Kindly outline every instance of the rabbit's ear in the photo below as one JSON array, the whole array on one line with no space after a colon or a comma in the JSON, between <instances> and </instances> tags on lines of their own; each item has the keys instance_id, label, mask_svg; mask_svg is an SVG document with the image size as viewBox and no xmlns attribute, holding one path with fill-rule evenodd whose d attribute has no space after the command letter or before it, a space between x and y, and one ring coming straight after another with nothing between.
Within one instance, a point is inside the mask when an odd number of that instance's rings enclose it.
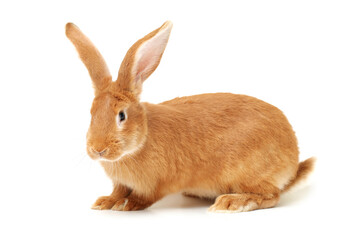
<instances>
[{"instance_id":1,"label":"rabbit's ear","mask_svg":"<svg viewBox=\"0 0 361 240\"><path fill-rule=\"evenodd\" d=\"M100 91L107 87L111 82L111 75L105 62L105 61L100 53L97 49L92 43L80 30L77 26L71 23L66 23L66 35L74 45L78 52L81 59L87 68L91 78L92 79L96 94Z\"/></svg>"},{"instance_id":2,"label":"rabbit's ear","mask_svg":"<svg viewBox=\"0 0 361 240\"><path fill-rule=\"evenodd\" d=\"M120 67L117 81L119 85L121 90L131 91L134 95L138 97L141 92L142 87L142 83L152 74L159 64L160 61L167 44L172 27L172 23L169 21L167 21L159 28L150 33L143 38L137 41L128 51Z\"/></svg>"}]
</instances>

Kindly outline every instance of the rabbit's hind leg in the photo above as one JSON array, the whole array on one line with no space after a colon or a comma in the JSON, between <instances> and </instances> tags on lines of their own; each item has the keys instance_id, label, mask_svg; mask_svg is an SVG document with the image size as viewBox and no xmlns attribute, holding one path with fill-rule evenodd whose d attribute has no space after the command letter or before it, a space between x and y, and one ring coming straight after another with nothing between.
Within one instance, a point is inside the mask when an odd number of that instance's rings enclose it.
<instances>
[{"instance_id":1,"label":"rabbit's hind leg","mask_svg":"<svg viewBox=\"0 0 361 240\"><path fill-rule=\"evenodd\" d=\"M263 189L260 191L254 191L250 192L248 191L244 191L237 193L224 194L217 197L214 204L210 207L208 211L213 212L243 212L250 211L258 209L269 208L274 207L279 202L280 196L280 192L278 188L274 187L273 186L273 190L268 193L264 192ZM268 184L268 189L270 189Z\"/></svg>"}]
</instances>

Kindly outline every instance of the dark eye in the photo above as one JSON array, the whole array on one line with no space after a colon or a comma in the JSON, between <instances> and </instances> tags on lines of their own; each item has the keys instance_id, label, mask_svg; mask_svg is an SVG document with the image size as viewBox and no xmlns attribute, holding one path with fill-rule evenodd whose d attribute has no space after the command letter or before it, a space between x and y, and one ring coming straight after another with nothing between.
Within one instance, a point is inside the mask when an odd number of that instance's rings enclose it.
<instances>
[{"instance_id":1,"label":"dark eye","mask_svg":"<svg viewBox=\"0 0 361 240\"><path fill-rule=\"evenodd\" d=\"M120 121L124 121L126 117L125 118L125 113L122 111L120 111L119 114L119 119Z\"/></svg>"}]
</instances>

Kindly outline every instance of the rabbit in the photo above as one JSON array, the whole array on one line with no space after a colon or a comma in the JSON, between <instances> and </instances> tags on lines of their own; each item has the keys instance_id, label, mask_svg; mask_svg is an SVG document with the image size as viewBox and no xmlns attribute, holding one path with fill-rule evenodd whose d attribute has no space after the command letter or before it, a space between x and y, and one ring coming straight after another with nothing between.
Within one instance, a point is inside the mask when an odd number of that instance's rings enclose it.
<instances>
[{"instance_id":1,"label":"rabbit","mask_svg":"<svg viewBox=\"0 0 361 240\"><path fill-rule=\"evenodd\" d=\"M112 77L102 56L90 40L72 23L66 23L66 35L76 48L91 77L95 93L91 109L91 121L87 136L87 153L90 158L99 162L113 183L113 191L110 195L98 198L91 208L101 210L108 209L120 211L130 211L146 209L166 195L180 192L184 195L208 199L212 201L209 212L241 212L274 207L279 202L281 193L285 192L306 178L313 169L315 158L310 158L302 162L298 161L299 153L297 139L291 126L282 111L270 104L250 96L227 93L210 93L177 98L158 104L139 102L143 82L152 74L159 64L168 41L173 24L168 20L160 27L136 42L127 52L121 64L116 82L112 81Z\"/></svg>"}]
</instances>

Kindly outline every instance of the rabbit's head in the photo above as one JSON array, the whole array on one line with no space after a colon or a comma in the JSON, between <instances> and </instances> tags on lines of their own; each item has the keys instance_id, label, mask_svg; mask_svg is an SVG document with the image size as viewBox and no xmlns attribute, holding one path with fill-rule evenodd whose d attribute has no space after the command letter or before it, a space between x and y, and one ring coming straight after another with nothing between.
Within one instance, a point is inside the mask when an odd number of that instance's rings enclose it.
<instances>
[{"instance_id":1,"label":"rabbit's head","mask_svg":"<svg viewBox=\"0 0 361 240\"><path fill-rule=\"evenodd\" d=\"M159 28L137 41L128 51L120 67L117 80L113 81L103 57L92 43L74 24L70 23L66 24L66 35L75 46L81 59L87 68L91 77L95 91L95 96L91 110L91 121L87 136L87 152L92 159L106 161L116 161L121 160L123 156L133 153L140 149L146 140L147 130L147 120L145 110L138 100L141 92L143 83L157 67L167 44L172 27L172 23L168 21Z\"/></svg>"}]
</instances>

